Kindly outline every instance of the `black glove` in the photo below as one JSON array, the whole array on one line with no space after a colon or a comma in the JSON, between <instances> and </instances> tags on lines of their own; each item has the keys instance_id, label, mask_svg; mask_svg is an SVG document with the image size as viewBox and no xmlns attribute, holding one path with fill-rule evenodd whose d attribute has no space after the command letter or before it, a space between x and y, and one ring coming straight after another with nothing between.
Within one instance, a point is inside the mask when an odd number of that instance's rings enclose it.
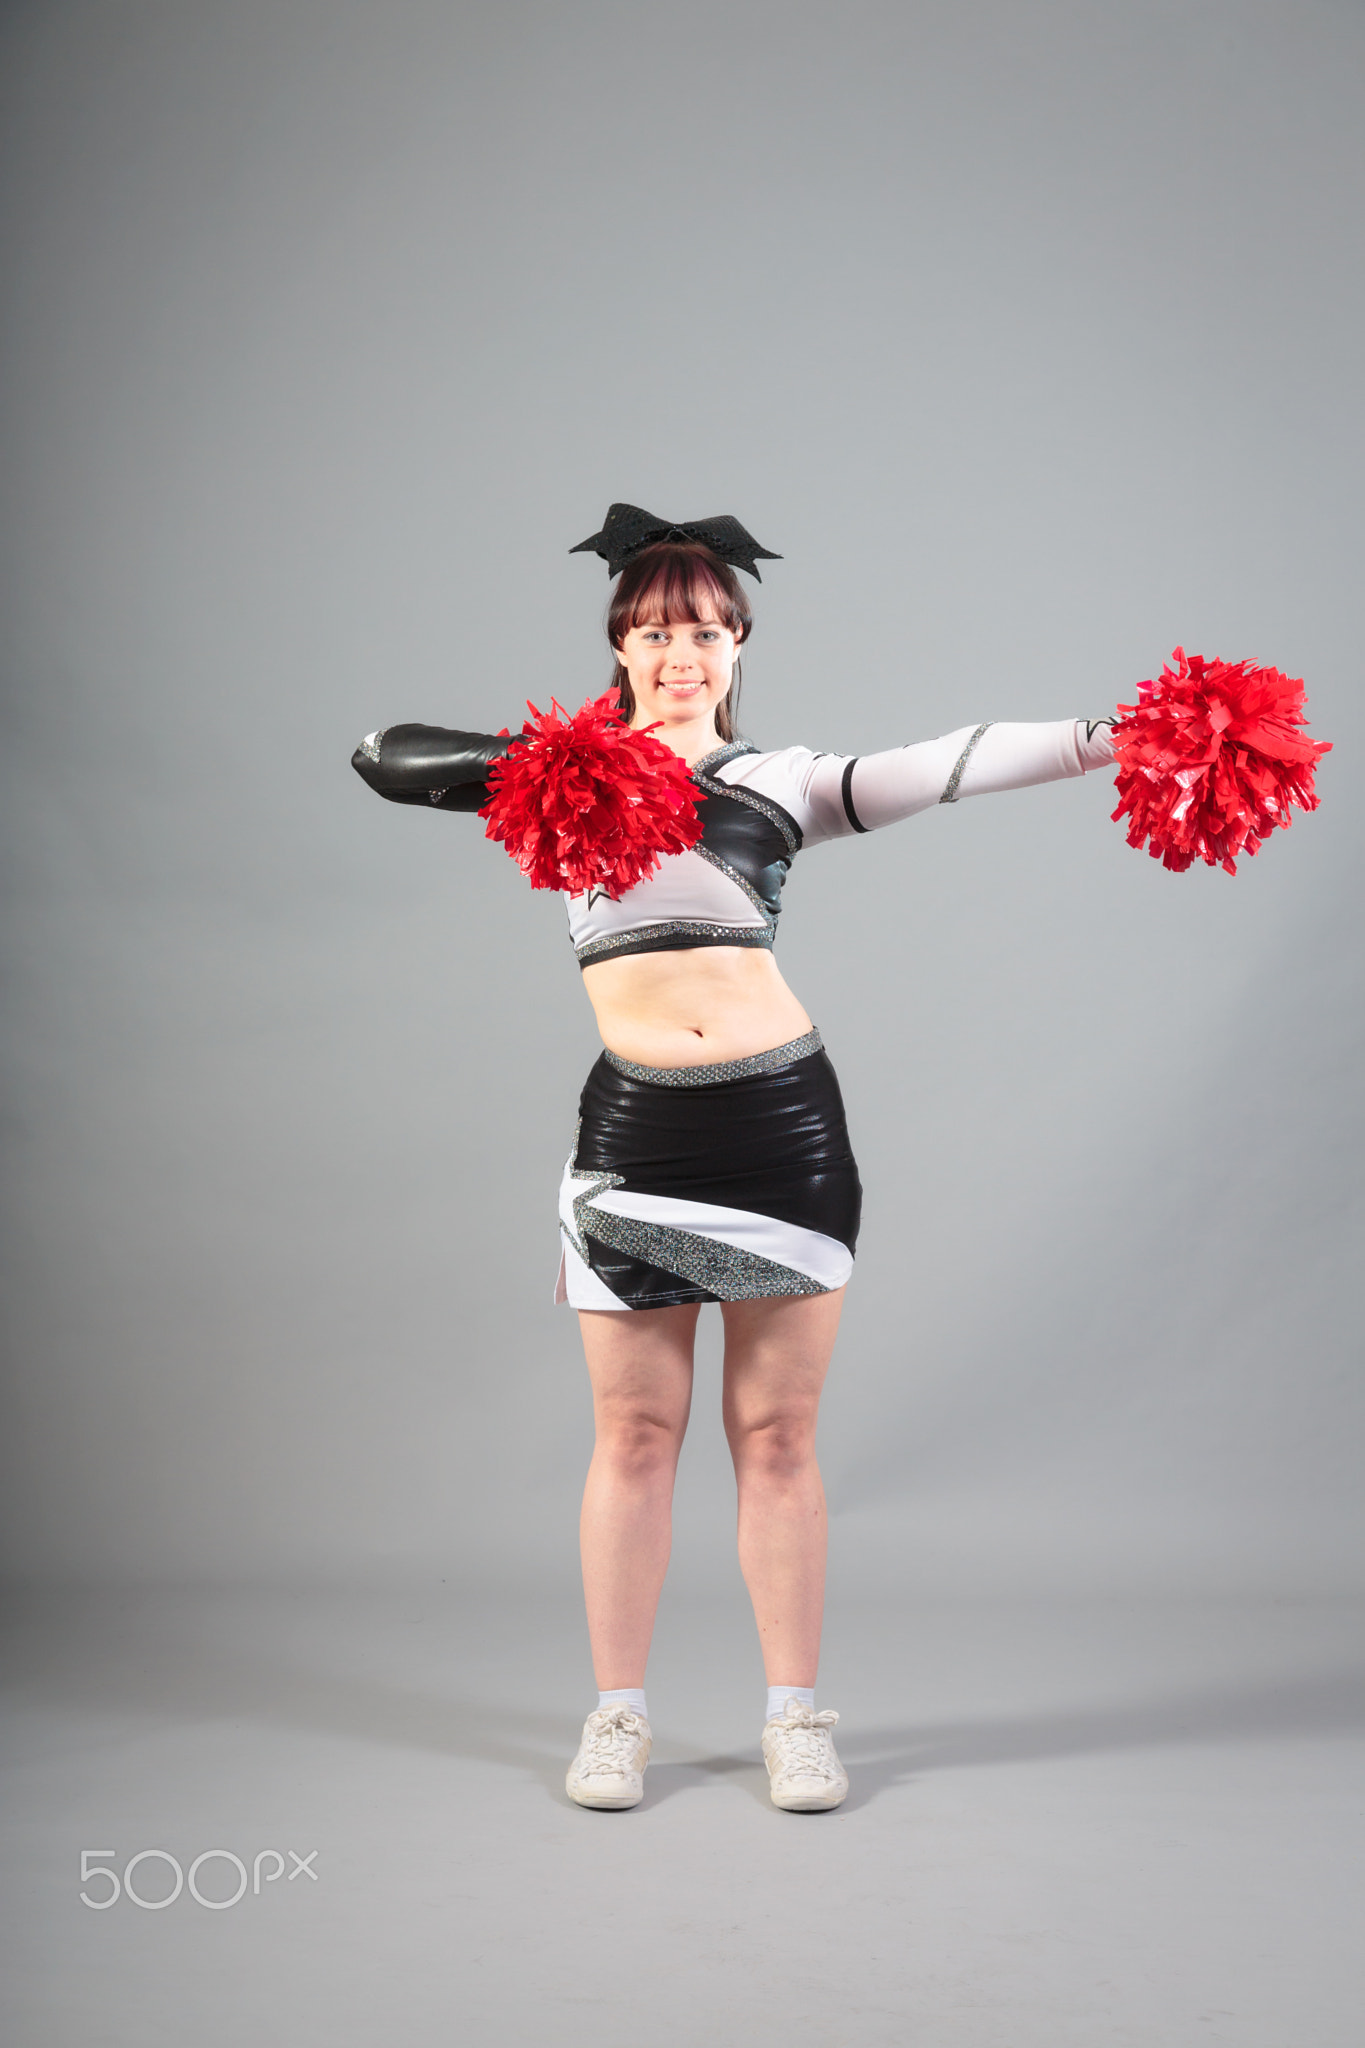
<instances>
[{"instance_id":1,"label":"black glove","mask_svg":"<svg viewBox=\"0 0 1365 2048\"><path fill-rule=\"evenodd\" d=\"M504 755L521 735L504 736L463 732L415 724L400 724L370 736L352 755L352 767L375 792L390 801L468 813L477 812L490 797L486 779L489 764Z\"/></svg>"}]
</instances>

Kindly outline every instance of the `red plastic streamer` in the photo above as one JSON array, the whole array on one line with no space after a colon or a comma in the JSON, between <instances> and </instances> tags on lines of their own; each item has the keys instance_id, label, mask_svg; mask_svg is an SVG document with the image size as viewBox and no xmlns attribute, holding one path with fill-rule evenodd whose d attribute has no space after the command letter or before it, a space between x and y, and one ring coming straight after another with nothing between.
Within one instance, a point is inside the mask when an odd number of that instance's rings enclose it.
<instances>
[{"instance_id":1,"label":"red plastic streamer","mask_svg":"<svg viewBox=\"0 0 1365 2048\"><path fill-rule=\"evenodd\" d=\"M1138 684L1138 704L1123 706L1113 734L1120 802L1112 818L1129 815L1128 844L1147 850L1170 870L1184 871L1197 857L1235 874L1238 854L1253 855L1275 827L1289 827L1291 804L1309 812L1319 806L1314 787L1315 764L1331 743L1310 740L1304 732L1304 684L1274 669L1204 659L1177 647L1158 680Z\"/></svg>"},{"instance_id":2,"label":"red plastic streamer","mask_svg":"<svg viewBox=\"0 0 1365 2048\"><path fill-rule=\"evenodd\" d=\"M613 687L571 716L554 700L544 714L529 702L524 741L489 767L490 800L481 808L488 838L502 843L536 889L564 890L573 896L597 888L614 900L656 870L660 855L689 849L702 835L696 805L703 799L682 759L644 730L628 728L620 719L618 691Z\"/></svg>"}]
</instances>

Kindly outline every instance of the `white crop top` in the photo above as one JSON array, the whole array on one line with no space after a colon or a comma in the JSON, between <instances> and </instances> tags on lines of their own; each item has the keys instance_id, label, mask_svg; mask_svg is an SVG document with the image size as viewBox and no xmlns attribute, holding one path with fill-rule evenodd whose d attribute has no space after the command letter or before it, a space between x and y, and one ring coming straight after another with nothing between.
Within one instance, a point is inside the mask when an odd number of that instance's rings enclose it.
<instances>
[{"instance_id":1,"label":"white crop top","mask_svg":"<svg viewBox=\"0 0 1365 2048\"><path fill-rule=\"evenodd\" d=\"M873 830L939 804L1083 774L1113 762L1109 720L1067 720L1043 723L987 723L889 751L858 757L818 754L799 746L765 753L742 741L731 742L696 762L691 772L706 800L698 808L703 834L694 849L662 857L655 873L614 901L598 889L566 899L571 936L580 965L633 953L710 946L772 946L781 905L781 889L796 854L802 847Z\"/></svg>"}]
</instances>

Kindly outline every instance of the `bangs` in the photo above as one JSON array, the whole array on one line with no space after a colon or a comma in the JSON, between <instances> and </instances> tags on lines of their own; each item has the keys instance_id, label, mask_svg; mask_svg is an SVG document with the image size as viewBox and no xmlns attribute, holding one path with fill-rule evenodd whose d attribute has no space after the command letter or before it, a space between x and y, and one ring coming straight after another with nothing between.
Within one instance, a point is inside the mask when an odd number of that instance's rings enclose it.
<instances>
[{"instance_id":1,"label":"bangs","mask_svg":"<svg viewBox=\"0 0 1365 2048\"><path fill-rule=\"evenodd\" d=\"M746 637L753 618L733 571L702 545L664 542L646 550L624 570L608 611L608 636L616 646L631 628L655 621L665 624L716 622Z\"/></svg>"},{"instance_id":2,"label":"bangs","mask_svg":"<svg viewBox=\"0 0 1365 2048\"><path fill-rule=\"evenodd\" d=\"M628 624L634 627L656 620L666 624L703 622L711 617L723 624L730 624L729 614L735 609L731 594L725 589L714 566L702 556L670 550L664 558L652 566L652 572L635 594Z\"/></svg>"}]
</instances>

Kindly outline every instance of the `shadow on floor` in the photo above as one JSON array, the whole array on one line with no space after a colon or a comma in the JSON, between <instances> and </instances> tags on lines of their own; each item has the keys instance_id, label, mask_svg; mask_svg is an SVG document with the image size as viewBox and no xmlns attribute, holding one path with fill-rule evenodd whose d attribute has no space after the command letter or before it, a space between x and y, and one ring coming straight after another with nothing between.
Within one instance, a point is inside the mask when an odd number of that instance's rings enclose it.
<instances>
[{"instance_id":1,"label":"shadow on floor","mask_svg":"<svg viewBox=\"0 0 1365 2048\"><path fill-rule=\"evenodd\" d=\"M441 1692L437 1685L406 1686L348 1671L327 1672L241 1646L228 1652L151 1629L85 1630L53 1618L44 1627L18 1629L9 1668L19 1676L13 1696L40 1710L47 1704L103 1717L212 1722L243 1719L289 1731L412 1749L529 1772L559 1801L575 1729L557 1714ZM1350 1735L1365 1731L1365 1666L1352 1665L1302 1674L1194 1687L1121 1703L980 1716L947 1722L840 1730L840 1750L854 1777L846 1813L923 1774L1147 1748ZM735 1777L765 1806L768 1782L756 1752L689 1757L667 1741L650 1771L648 1801L651 1807L721 1776Z\"/></svg>"},{"instance_id":2,"label":"shadow on floor","mask_svg":"<svg viewBox=\"0 0 1365 2048\"><path fill-rule=\"evenodd\" d=\"M857 1777L846 1807L850 1811L890 1787L929 1773L1141 1749L1351 1735L1365 1731L1365 1667L1354 1665L1279 1680L1221 1684L1116 1705L972 1719L951 1723L851 1731L840 1750Z\"/></svg>"}]
</instances>

